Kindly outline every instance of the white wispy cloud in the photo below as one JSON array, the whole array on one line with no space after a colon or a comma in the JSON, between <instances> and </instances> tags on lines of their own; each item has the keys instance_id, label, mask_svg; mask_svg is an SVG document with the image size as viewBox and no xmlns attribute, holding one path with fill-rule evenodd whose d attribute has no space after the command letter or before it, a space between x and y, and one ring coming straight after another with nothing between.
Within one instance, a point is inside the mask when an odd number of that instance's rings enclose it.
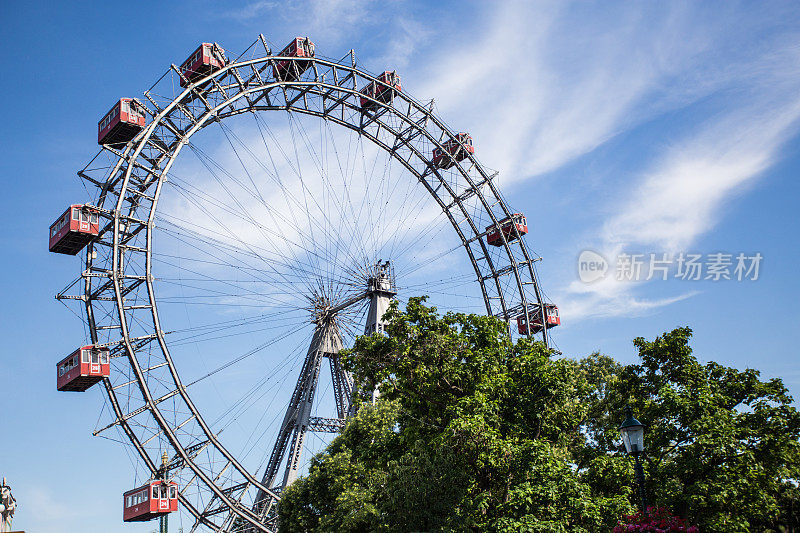
<instances>
[{"instance_id":1,"label":"white wispy cloud","mask_svg":"<svg viewBox=\"0 0 800 533\"><path fill-rule=\"evenodd\" d=\"M375 60L375 67L369 70L379 70L383 68L396 69L402 72L408 69L419 50L428 44L438 34L435 30L410 15L401 13L395 19L389 30L386 44L382 53Z\"/></svg>"},{"instance_id":2,"label":"white wispy cloud","mask_svg":"<svg viewBox=\"0 0 800 533\"><path fill-rule=\"evenodd\" d=\"M640 247L651 242L653 251L671 250L674 259L676 250L687 249L701 235L712 229L724 216L726 202L758 177L773 161L778 143L762 151L746 150L729 158L719 153L708 153L694 159L684 154L677 156L652 174L643 184L633 200L616 216L609 220L605 230L609 233L600 236L606 240L605 256L612 259L625 247ZM567 300L573 309L576 318L587 315L589 309L602 307L607 315L624 315L636 313L640 307L629 303L633 300L632 294L644 288L611 279L609 286L602 288L592 286L588 291L576 281L569 284ZM674 303L667 298L654 307ZM667 185L657 185L666 181Z\"/></svg>"},{"instance_id":3,"label":"white wispy cloud","mask_svg":"<svg viewBox=\"0 0 800 533\"><path fill-rule=\"evenodd\" d=\"M282 35L267 36L268 39L288 39L295 35L310 36L314 42L323 43L332 49L341 44L345 38L351 38L365 27L386 19L375 13L380 9L391 9L392 5L384 6L375 0L300 0L296 2L280 2L272 0L257 0L240 7L229 8L221 5L221 12L224 17L234 19L246 24L261 26L267 21L280 20L282 28L286 33ZM275 47L282 47L285 43L281 42L274 42Z\"/></svg>"},{"instance_id":4,"label":"white wispy cloud","mask_svg":"<svg viewBox=\"0 0 800 533\"><path fill-rule=\"evenodd\" d=\"M418 94L435 96L442 114L458 117L459 122L473 128L483 161L502 169L505 185L554 170L591 151L617 134L638 124L660 111L699 97L715 89L715 83L708 83L674 92L662 90L697 61L697 56L708 48L713 27L700 34L687 36L677 31L688 15L678 10L668 13L645 13L642 8L618 7L600 20L591 21L592 13L573 13L565 3L537 3L507 2L487 9L485 16L491 22L473 21L478 27L465 29L463 37L451 39L446 50L438 53L427 69ZM656 25L644 21L645 15L658 16L662 23Z\"/></svg>"},{"instance_id":5,"label":"white wispy cloud","mask_svg":"<svg viewBox=\"0 0 800 533\"><path fill-rule=\"evenodd\" d=\"M629 185L630 192L622 197L598 234L593 237L606 258L612 259L625 250L646 249L674 254L686 250L723 220L726 207L731 199L744 192L782 157L782 146L797 133L800 122L800 50L793 44L765 53L737 70L739 75L728 81L746 97L727 96L728 105L692 128L662 150ZM674 298L651 300L633 295L644 291L643 286L614 280L613 276L599 284L585 285L575 280L563 291L567 315L572 317L629 315L671 304L696 294L690 291Z\"/></svg>"},{"instance_id":6,"label":"white wispy cloud","mask_svg":"<svg viewBox=\"0 0 800 533\"><path fill-rule=\"evenodd\" d=\"M471 129L481 161L501 170L502 185L532 185L540 176L563 168L608 142L668 113L699 106L698 120L667 131L661 144L630 162L618 162L626 175L606 184L609 200L583 207L600 215L602 222L576 239L576 257L579 245L589 243L610 259L624 249L650 247L655 253L687 248L721 221L728 201L744 190L781 158L781 147L796 133L800 111L797 32L784 22L795 14L782 7L768 13L755 14L732 6L713 8L679 4L650 5L612 4L599 8L583 4L506 2L490 5L457 35L434 40L439 50L428 66L408 74L417 79L416 96L436 96L439 111L456 129ZM646 285L609 281L587 286L575 281L572 269L555 290L567 318L640 314L693 296L693 290L665 298L646 298Z\"/></svg>"},{"instance_id":7,"label":"white wispy cloud","mask_svg":"<svg viewBox=\"0 0 800 533\"><path fill-rule=\"evenodd\" d=\"M258 17L275 7L278 6L278 2L267 0L258 0L253 2L248 3L241 7L225 11L223 15L229 18L241 21L248 21Z\"/></svg>"},{"instance_id":8,"label":"white wispy cloud","mask_svg":"<svg viewBox=\"0 0 800 533\"><path fill-rule=\"evenodd\" d=\"M625 171L603 187L609 191L605 199L579 208L596 213L598 224L573 239L576 252L585 244L612 258L623 249L652 247L656 252L684 249L721 222L728 200L743 192L781 157L781 148L795 133L800 115L797 32L787 21L798 17L789 4L756 13L736 5L606 3L601 7L587 3L506 1L472 5L447 17L435 14L426 19L404 2L381 4L367 0L353 2L306 0L287 9L271 9L267 2L256 2L239 11L243 14L279 13L327 46L323 53L359 37L373 44L367 69L399 68L409 91L419 99L436 98L438 112L455 129L472 133L480 161L500 171L503 188L530 186L617 138L671 113L699 107L697 122L684 121L678 129L666 130L660 144L609 171ZM564 302L564 316L613 315L645 312L690 296L690 292L673 297L650 299L642 295L646 286L612 282L581 286L570 271L551 292Z\"/></svg>"},{"instance_id":9,"label":"white wispy cloud","mask_svg":"<svg viewBox=\"0 0 800 533\"><path fill-rule=\"evenodd\" d=\"M308 0L305 7L298 6L309 15L308 24L311 34L330 41L337 41L344 36L352 33L354 28L357 28L363 24L371 17L373 9L378 5L374 0Z\"/></svg>"},{"instance_id":10,"label":"white wispy cloud","mask_svg":"<svg viewBox=\"0 0 800 533\"><path fill-rule=\"evenodd\" d=\"M724 202L747 186L780 158L782 145L796 133L800 111L800 80L788 95L771 95L763 101L724 113L666 150L643 176L617 214L607 221L602 236L606 244L640 244L657 246L659 250L674 251L684 249L715 225L723 215ZM798 75L794 69L786 75Z\"/></svg>"}]
</instances>

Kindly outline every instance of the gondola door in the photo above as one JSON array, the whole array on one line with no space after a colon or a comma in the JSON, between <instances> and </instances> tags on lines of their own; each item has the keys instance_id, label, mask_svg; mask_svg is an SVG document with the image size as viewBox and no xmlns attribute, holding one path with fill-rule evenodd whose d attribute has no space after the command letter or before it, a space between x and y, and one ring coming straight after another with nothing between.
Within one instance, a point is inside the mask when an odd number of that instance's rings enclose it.
<instances>
[{"instance_id":1,"label":"gondola door","mask_svg":"<svg viewBox=\"0 0 800 533\"><path fill-rule=\"evenodd\" d=\"M163 483L157 486L154 486L154 493L157 488L158 492L158 510L161 512L169 512L170 508L170 503L168 495L168 486Z\"/></svg>"},{"instance_id":2,"label":"gondola door","mask_svg":"<svg viewBox=\"0 0 800 533\"><path fill-rule=\"evenodd\" d=\"M90 228L89 227L89 218L90 220L89 214L87 210L80 210L80 219L79 230L82 232L88 232Z\"/></svg>"},{"instance_id":3,"label":"gondola door","mask_svg":"<svg viewBox=\"0 0 800 533\"><path fill-rule=\"evenodd\" d=\"M94 349L86 350L86 351L90 352L90 374L100 374L101 369L100 366L100 355L99 350Z\"/></svg>"}]
</instances>

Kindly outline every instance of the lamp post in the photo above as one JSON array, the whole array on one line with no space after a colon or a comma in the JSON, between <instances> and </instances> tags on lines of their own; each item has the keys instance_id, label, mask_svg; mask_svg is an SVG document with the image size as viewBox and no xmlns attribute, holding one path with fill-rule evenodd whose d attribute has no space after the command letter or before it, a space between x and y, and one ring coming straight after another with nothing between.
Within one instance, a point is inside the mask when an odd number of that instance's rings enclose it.
<instances>
[{"instance_id":1,"label":"lamp post","mask_svg":"<svg viewBox=\"0 0 800 533\"><path fill-rule=\"evenodd\" d=\"M647 502L644 484L645 478L640 456L644 449L643 439L644 431L644 425L633 417L631 406L627 405L625 409L625 419L619 427L627 454L635 456L635 474L639 489L640 509L643 514L647 511Z\"/></svg>"},{"instance_id":2,"label":"lamp post","mask_svg":"<svg viewBox=\"0 0 800 533\"><path fill-rule=\"evenodd\" d=\"M168 477L167 478L168 471L167 466L168 468L169 457L166 451L163 451L162 456L162 460L161 473L163 482L160 488L161 491L169 490L167 485ZM160 533L168 533L168 515L165 513L160 516ZM164 496L168 494L168 492L162 492L161 495Z\"/></svg>"}]
</instances>

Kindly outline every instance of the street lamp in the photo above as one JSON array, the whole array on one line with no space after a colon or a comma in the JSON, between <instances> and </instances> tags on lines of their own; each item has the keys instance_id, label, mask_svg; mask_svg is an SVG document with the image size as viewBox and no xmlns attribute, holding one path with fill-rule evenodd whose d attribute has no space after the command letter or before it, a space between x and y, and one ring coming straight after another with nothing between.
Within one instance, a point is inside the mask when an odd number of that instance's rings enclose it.
<instances>
[{"instance_id":1,"label":"street lamp","mask_svg":"<svg viewBox=\"0 0 800 533\"><path fill-rule=\"evenodd\" d=\"M161 475L163 482L160 488L160 491L169 490L167 483L168 479L168 471L169 455L165 449L162 453ZM160 533L168 533L168 514L166 512L160 516ZM161 496L167 495L168 493L161 492Z\"/></svg>"},{"instance_id":2,"label":"street lamp","mask_svg":"<svg viewBox=\"0 0 800 533\"><path fill-rule=\"evenodd\" d=\"M644 484L645 480L640 455L644 449L644 425L633 417L631 406L627 405L625 409L625 419L619 427L627 454L635 456L635 474L639 487L640 509L643 514L647 511L647 504Z\"/></svg>"}]
</instances>

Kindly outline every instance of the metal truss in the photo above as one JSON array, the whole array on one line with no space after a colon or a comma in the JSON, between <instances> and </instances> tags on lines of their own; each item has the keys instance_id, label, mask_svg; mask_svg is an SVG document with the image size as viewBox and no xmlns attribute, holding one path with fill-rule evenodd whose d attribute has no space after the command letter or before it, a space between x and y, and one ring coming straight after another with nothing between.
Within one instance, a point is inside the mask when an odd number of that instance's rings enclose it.
<instances>
[{"instance_id":1,"label":"metal truss","mask_svg":"<svg viewBox=\"0 0 800 533\"><path fill-rule=\"evenodd\" d=\"M87 247L83 272L58 298L81 300L93 342L111 348L113 376L103 381L112 421L95 434L116 430L129 441L145 468L154 475L159 471L162 446L170 447L169 473L179 481L181 507L195 519L191 530L274 532L281 489L295 478L306 431L339 432L351 407L352 381L338 361L341 339L334 312L320 318L273 452L263 474L249 470L223 445L192 400L170 354L170 333L162 328L157 303L153 259L153 238L159 201L172 166L193 135L205 127L245 113L287 112L315 117L353 131L386 152L412 176L438 206L459 239L474 272L478 290L488 314L510 320L544 305L534 268L537 257L530 253L515 226L500 247L489 247L484 237L512 213L496 186L496 173L485 169L472 154L445 170L435 167L431 153L456 136L434 113L433 103L421 103L403 90L388 102L373 100L375 110L364 112L359 105L360 88L369 83L386 86L377 77L358 67L353 52L340 61L321 57L293 58L274 56L261 35L248 50L218 70L179 89L180 71L174 64L140 99L149 123L137 137L119 150L106 146L77 174L98 190L94 204L102 219L99 237ZM310 417L322 359L328 357L332 376L338 418ZM380 330L380 318L388 300L380 286L367 287L362 297L371 300L366 332ZM308 64L289 79L273 79L273 68L279 59ZM287 468L280 485L275 488L280 462L288 449ZM542 342L548 343L546 328L540 333Z\"/></svg>"}]
</instances>

